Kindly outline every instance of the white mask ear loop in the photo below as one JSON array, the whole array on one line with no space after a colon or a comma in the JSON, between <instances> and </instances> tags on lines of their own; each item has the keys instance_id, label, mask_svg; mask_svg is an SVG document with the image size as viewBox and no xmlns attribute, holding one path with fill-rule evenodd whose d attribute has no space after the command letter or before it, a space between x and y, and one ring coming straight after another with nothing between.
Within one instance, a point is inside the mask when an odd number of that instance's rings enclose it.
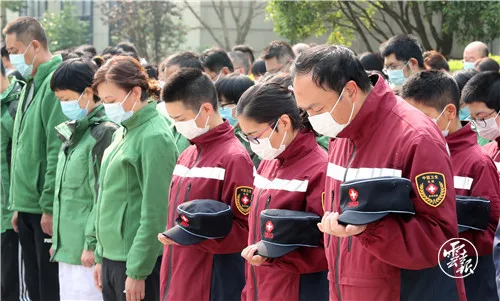
<instances>
[{"instance_id":1,"label":"white mask ear loop","mask_svg":"<svg viewBox=\"0 0 500 301\"><path fill-rule=\"evenodd\" d=\"M449 128L449 126L451 122L451 121L450 119L445 130L446 132Z\"/></svg>"},{"instance_id":2,"label":"white mask ear loop","mask_svg":"<svg viewBox=\"0 0 500 301\"><path fill-rule=\"evenodd\" d=\"M338 98L336 103L329 113L331 116L331 114L334 110L340 101L340 100L342 97L344 90L343 88L342 91Z\"/></svg>"}]
</instances>

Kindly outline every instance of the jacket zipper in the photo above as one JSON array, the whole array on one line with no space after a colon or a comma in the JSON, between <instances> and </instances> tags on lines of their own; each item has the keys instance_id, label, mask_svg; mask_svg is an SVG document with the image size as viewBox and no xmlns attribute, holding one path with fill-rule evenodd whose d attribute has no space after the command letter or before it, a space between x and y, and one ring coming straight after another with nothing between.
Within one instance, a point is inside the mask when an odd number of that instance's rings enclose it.
<instances>
[{"instance_id":1,"label":"jacket zipper","mask_svg":"<svg viewBox=\"0 0 500 301\"><path fill-rule=\"evenodd\" d=\"M268 209L269 204L271 199L271 195L270 194L266 201L266 204L264 210Z\"/></svg>"},{"instance_id":2,"label":"jacket zipper","mask_svg":"<svg viewBox=\"0 0 500 301\"><path fill-rule=\"evenodd\" d=\"M254 284L254 301L258 301L258 291L256 275L255 268L252 264L251 267L251 271ZM260 212L255 212L254 215L254 224L253 243L256 244L257 242L257 234L256 236L258 218L260 214L258 213ZM260 190L257 198L257 202L255 205L256 211L258 211L258 202L264 190ZM269 196L266 202L266 208L270 200L271 196Z\"/></svg>"},{"instance_id":3,"label":"jacket zipper","mask_svg":"<svg viewBox=\"0 0 500 301\"><path fill-rule=\"evenodd\" d=\"M55 184L59 186L59 193L58 198L60 199L59 197L62 184L64 182L66 173L66 168L69 158L72 153L68 154L67 153L68 148L64 150L65 156L65 160L63 168L63 175L62 175L60 180L59 183L57 183ZM57 246L54 247L54 244L52 244L53 248L53 255L49 258L50 262L54 262L53 261L58 250ZM56 227L58 232L59 224L59 220L56 221L53 222L57 223L57 225ZM96 239L97 237L97 231L96 233Z\"/></svg>"},{"instance_id":4,"label":"jacket zipper","mask_svg":"<svg viewBox=\"0 0 500 301\"><path fill-rule=\"evenodd\" d=\"M339 237L338 239L337 252L335 270L336 286L339 299L339 301L342 301L342 299L339 280L339 265L341 254L341 244L342 238ZM348 162L344 176L343 181L345 184L348 171L355 156L357 149L355 144L354 144L351 139L351 143L353 143L354 147L353 151ZM350 251L349 240L348 242L348 251Z\"/></svg>"},{"instance_id":5,"label":"jacket zipper","mask_svg":"<svg viewBox=\"0 0 500 301\"><path fill-rule=\"evenodd\" d=\"M167 299L169 289L171 281L172 269L172 250L173 246L169 244L168 268L167 279L167 283L163 300L164 301ZM176 208L180 191L181 186L184 178L180 178L174 202L174 208ZM202 149L200 147L199 152L199 153L196 160L194 164L191 168L195 167L197 163L198 163L202 153ZM185 200L187 200L188 195L191 188L191 184L190 182L186 191L185 196ZM172 218L176 215L174 210L173 216ZM173 219L168 219L170 221Z\"/></svg>"}]
</instances>

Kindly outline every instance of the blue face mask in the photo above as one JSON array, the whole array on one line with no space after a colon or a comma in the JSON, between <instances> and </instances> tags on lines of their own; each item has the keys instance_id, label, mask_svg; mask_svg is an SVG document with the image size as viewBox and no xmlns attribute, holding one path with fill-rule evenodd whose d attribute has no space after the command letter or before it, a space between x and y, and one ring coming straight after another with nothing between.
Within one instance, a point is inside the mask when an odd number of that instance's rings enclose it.
<instances>
[{"instance_id":1,"label":"blue face mask","mask_svg":"<svg viewBox=\"0 0 500 301\"><path fill-rule=\"evenodd\" d=\"M24 56L32 44L32 42L31 42L26 49L24 53L20 54L13 54L9 55L9 58L12 64L17 71L26 79L27 79L32 76L31 75L33 71L33 64L35 60L37 55L35 55L30 65L27 64Z\"/></svg>"},{"instance_id":2,"label":"blue face mask","mask_svg":"<svg viewBox=\"0 0 500 301\"><path fill-rule=\"evenodd\" d=\"M403 69L398 69L400 70L389 70L388 69L387 74L389 78L389 82L394 86L402 86L406 80L407 79L404 75Z\"/></svg>"},{"instance_id":3,"label":"blue face mask","mask_svg":"<svg viewBox=\"0 0 500 301\"><path fill-rule=\"evenodd\" d=\"M130 95L131 91L126 95L126 97L120 103L116 103L104 104L104 108L107 116L114 122L118 124L128 119L132 116L134 112L133 111L135 107L136 103L135 102L131 110L127 112L125 111L122 105L125 100L127 100L128 96Z\"/></svg>"},{"instance_id":4,"label":"blue face mask","mask_svg":"<svg viewBox=\"0 0 500 301\"><path fill-rule=\"evenodd\" d=\"M463 107L463 108L459 110L459 117L461 121L466 120L470 115L469 107L467 106Z\"/></svg>"},{"instance_id":5,"label":"blue face mask","mask_svg":"<svg viewBox=\"0 0 500 301\"><path fill-rule=\"evenodd\" d=\"M61 106L63 114L69 118L71 120L81 120L86 117L88 113L88 108L89 102L88 100L85 109L82 109L79 104L79 100L80 100L83 94L83 92L77 100L65 101L61 101Z\"/></svg>"},{"instance_id":6,"label":"blue face mask","mask_svg":"<svg viewBox=\"0 0 500 301\"><path fill-rule=\"evenodd\" d=\"M475 62L465 62L463 63L464 67L464 70L475 69Z\"/></svg>"},{"instance_id":7,"label":"blue face mask","mask_svg":"<svg viewBox=\"0 0 500 301\"><path fill-rule=\"evenodd\" d=\"M219 109L219 112L222 118L226 119L233 127L237 122L237 121L233 116L233 108L224 108L224 107Z\"/></svg>"}]
</instances>

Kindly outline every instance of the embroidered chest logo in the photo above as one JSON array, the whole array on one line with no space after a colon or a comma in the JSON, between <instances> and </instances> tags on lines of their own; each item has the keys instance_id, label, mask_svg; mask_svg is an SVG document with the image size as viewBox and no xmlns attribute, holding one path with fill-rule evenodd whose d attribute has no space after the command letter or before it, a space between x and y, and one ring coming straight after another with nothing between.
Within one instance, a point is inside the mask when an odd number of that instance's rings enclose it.
<instances>
[{"instance_id":1,"label":"embroidered chest logo","mask_svg":"<svg viewBox=\"0 0 500 301\"><path fill-rule=\"evenodd\" d=\"M274 230L274 226L272 222L271 221L267 221L265 226L266 232L264 233L264 237L270 239L272 239L274 236L272 232Z\"/></svg>"},{"instance_id":2,"label":"embroidered chest logo","mask_svg":"<svg viewBox=\"0 0 500 301\"><path fill-rule=\"evenodd\" d=\"M415 180L418 192L421 199L427 204L433 207L439 206L444 200L446 196L446 183L444 174L433 172L428 173L424 173L416 176Z\"/></svg>"},{"instance_id":3,"label":"embroidered chest logo","mask_svg":"<svg viewBox=\"0 0 500 301\"><path fill-rule=\"evenodd\" d=\"M356 207L360 204L359 203L357 200L359 196L359 194L355 189L351 188L348 192L350 200L347 206L347 207L352 208L352 207Z\"/></svg>"},{"instance_id":4,"label":"embroidered chest logo","mask_svg":"<svg viewBox=\"0 0 500 301\"><path fill-rule=\"evenodd\" d=\"M241 186L235 189L235 203L237 208L240 212L240 213L244 215L248 215L250 211L251 206L253 187Z\"/></svg>"},{"instance_id":5,"label":"embroidered chest logo","mask_svg":"<svg viewBox=\"0 0 500 301\"><path fill-rule=\"evenodd\" d=\"M184 227L189 227L189 220L185 215L181 215L180 217L181 221L180 220L180 225Z\"/></svg>"}]
</instances>

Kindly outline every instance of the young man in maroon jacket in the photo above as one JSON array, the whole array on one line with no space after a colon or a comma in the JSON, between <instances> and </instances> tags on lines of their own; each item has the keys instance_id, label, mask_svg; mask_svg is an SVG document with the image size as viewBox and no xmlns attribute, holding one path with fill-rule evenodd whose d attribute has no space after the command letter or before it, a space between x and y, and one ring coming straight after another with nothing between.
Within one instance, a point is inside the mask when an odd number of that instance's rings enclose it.
<instances>
[{"instance_id":1,"label":"young man in maroon jacket","mask_svg":"<svg viewBox=\"0 0 500 301\"><path fill-rule=\"evenodd\" d=\"M334 138L330 143L325 195L325 214L319 227L325 234L325 251L329 265L330 299L337 300L466 300L462 279L455 280L442 272L438 264L439 249L447 240L458 236L458 231L452 169L444 138L430 119L395 95L380 75L368 76L352 51L342 46L319 46L306 51L297 58L292 69L294 80L294 91L298 105L308 112L310 122L318 133ZM416 214L408 218L400 215L389 215L375 222L365 225L342 225L338 223L340 208L340 184L350 180L375 178L383 176L395 176L410 179L413 185L411 198Z\"/></svg>"},{"instance_id":2,"label":"young man in maroon jacket","mask_svg":"<svg viewBox=\"0 0 500 301\"><path fill-rule=\"evenodd\" d=\"M160 241L166 245L164 249L160 280L161 300L207 301L212 300L239 300L245 283L243 258L239 255L248 243L248 225L247 218L250 208L253 179L253 164L246 150L235 136L232 126L218 114L218 101L215 87L208 76L197 69L184 68L173 74L167 81L162 91L162 99L166 104L167 112L174 121L177 130L193 144L180 155L173 173L169 198L169 213L167 223L167 230L175 226L178 205L184 202L200 199L218 200L231 206L233 214L233 223L231 232L225 238L205 240L197 244L189 246L182 246L165 237L159 236Z\"/></svg>"},{"instance_id":3,"label":"young man in maroon jacket","mask_svg":"<svg viewBox=\"0 0 500 301\"><path fill-rule=\"evenodd\" d=\"M454 185L457 196L464 196L481 197L490 201L490 212L488 229L481 231L471 229L460 233L460 237L467 239L476 247L479 257L479 261L474 273L464 279L468 300L498 300L495 278L495 268L493 264L492 253L493 240L500 213L500 187L495 164L482 150L477 141L477 135L472 129L470 123L461 124L457 110L460 102L460 94L458 86L453 78L445 72L433 70L418 73L410 78L403 86L401 90L401 95L407 102L421 111L433 120L441 131L447 142L451 156L454 175Z\"/></svg>"}]
</instances>

